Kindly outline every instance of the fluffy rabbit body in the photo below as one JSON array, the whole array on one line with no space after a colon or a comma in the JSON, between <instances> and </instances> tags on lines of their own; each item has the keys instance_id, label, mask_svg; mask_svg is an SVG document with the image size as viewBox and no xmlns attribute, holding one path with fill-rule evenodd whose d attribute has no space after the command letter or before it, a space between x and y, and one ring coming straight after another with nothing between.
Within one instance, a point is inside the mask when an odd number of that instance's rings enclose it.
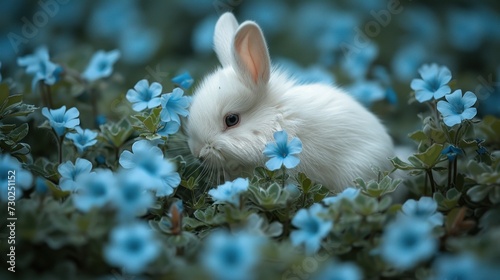
<instances>
[{"instance_id":1,"label":"fluffy rabbit body","mask_svg":"<svg viewBox=\"0 0 500 280\"><path fill-rule=\"evenodd\" d=\"M284 130L292 137L297 137L303 142L303 149L299 156L301 161L296 169L333 190L340 190L352 184L353 178L372 176L371 166L389 167L387 158L393 155L393 144L384 127L376 117L350 96L339 89L328 85L316 84L299 84L280 70L271 67L267 46L261 30L255 22L247 21L239 25L232 13L225 13L219 19L215 27L214 48L222 66L203 80L194 93L187 126L188 142L192 154L201 160L207 168L216 169L227 180L251 173L256 166L263 166L266 160L263 150L267 142L273 141L273 132Z\"/></svg>"}]
</instances>

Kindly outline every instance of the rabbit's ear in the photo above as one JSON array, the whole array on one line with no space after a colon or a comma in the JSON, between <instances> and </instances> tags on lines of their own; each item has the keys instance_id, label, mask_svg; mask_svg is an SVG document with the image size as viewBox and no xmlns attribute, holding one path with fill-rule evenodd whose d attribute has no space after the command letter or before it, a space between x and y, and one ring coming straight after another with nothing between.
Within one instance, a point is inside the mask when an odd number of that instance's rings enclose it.
<instances>
[{"instance_id":1,"label":"rabbit's ear","mask_svg":"<svg viewBox=\"0 0 500 280\"><path fill-rule=\"evenodd\" d=\"M238 23L236 19L232 13L226 12L219 18L215 26L214 37L214 49L220 62L223 66L227 66L231 64L232 59L231 48L231 43L234 37L234 35L238 27Z\"/></svg>"},{"instance_id":2,"label":"rabbit's ear","mask_svg":"<svg viewBox=\"0 0 500 280\"><path fill-rule=\"evenodd\" d=\"M244 80L253 82L254 85L268 84L267 83L270 77L270 59L266 43L262 31L256 23L251 21L246 21L240 26L236 32L233 43L233 53L236 65L232 65L238 73Z\"/></svg>"}]
</instances>

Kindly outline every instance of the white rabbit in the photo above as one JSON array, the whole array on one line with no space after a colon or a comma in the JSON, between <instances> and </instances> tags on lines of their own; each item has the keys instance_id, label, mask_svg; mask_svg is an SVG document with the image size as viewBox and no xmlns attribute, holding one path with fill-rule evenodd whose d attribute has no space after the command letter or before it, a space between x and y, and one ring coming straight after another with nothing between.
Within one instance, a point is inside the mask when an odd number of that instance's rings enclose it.
<instances>
[{"instance_id":1,"label":"white rabbit","mask_svg":"<svg viewBox=\"0 0 500 280\"><path fill-rule=\"evenodd\" d=\"M332 190L338 191L353 185L352 180L358 177L366 178L374 175L370 167L390 168L387 158L393 155L393 144L384 127L376 117L350 96L337 87L319 84L299 84L278 69L272 68L266 43L261 30L255 22L246 21L239 26L233 14L225 13L219 19L215 27L214 49L223 67L205 77L194 93L187 125L188 144L193 155L201 160L206 168L214 169L227 180L250 174L256 166L263 166L267 159L262 153L266 143L273 141L273 133L284 129L290 137L297 137L303 142L303 151L299 154L300 162L296 170L304 173L313 180L324 185Z\"/></svg>"}]
</instances>

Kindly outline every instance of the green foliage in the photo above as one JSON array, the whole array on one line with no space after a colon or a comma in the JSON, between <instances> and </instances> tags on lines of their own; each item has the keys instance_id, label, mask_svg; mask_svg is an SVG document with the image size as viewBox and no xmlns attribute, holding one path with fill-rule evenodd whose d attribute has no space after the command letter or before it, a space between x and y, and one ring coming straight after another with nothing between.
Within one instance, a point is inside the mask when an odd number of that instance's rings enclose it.
<instances>
[{"instance_id":1,"label":"green foliage","mask_svg":"<svg viewBox=\"0 0 500 280\"><path fill-rule=\"evenodd\" d=\"M491 116L466 121L452 127L445 126L436 110L436 102L429 101L430 111L420 114L421 128L407 135L416 145L415 151L407 158L391 157L393 170L377 170L353 181L359 193L354 197L345 197L310 179L303 173L281 169L273 172L259 165L250 176L248 190L241 194L239 206L215 202L207 192L220 180L192 160L182 131L167 138L158 134L162 124L160 118L161 106L141 113L131 113L130 108L114 107L118 116L90 129L98 133L96 146L80 155L68 140L58 139L63 160L87 159L96 168L118 170L120 154L138 140L145 139L154 141L173 164L181 177L181 183L170 196L155 198L154 205L136 218L146 222L155 233L162 253L149 265L141 276L159 279L208 277L200 261L201 252L206 249L205 239L215 231L226 230L236 233L247 231L266 240L255 268L255 274L263 279L312 278L319 269L331 261L356 263L366 278L407 279L427 279L432 276L432 263L440 254L461 253L473 254L485 262L499 264L500 250L497 240L500 236L500 119ZM74 192L60 190L59 162L47 154L33 152L29 144L39 149L44 139L39 139L35 128L52 129L36 107L23 101L24 95L11 93L6 83L0 83L0 152L16 157L26 169L39 179L16 203L16 264L22 278L31 279L40 272L48 279L60 277L67 279L105 278L110 275L129 276L107 263L103 255L113 229L120 222L114 209L109 205L94 208L85 213L76 209L73 202ZM444 216L444 224L435 227L432 232L440 244L433 257L406 270L398 270L380 256L381 241L388 225L400 217L405 201L431 196L437 204L437 211ZM325 209L320 218L333 224L331 229L321 241L321 248L312 255L306 255L301 245L295 246L291 237L298 229L293 220L299 212L317 203ZM109 89L109 81L101 81L94 84L92 98L99 98L99 90ZM7 236L7 212L0 211L3 235ZM296 270L312 259L317 267L315 271ZM93 117L97 108L82 111L82 120ZM458 151L451 156L444 151L452 145ZM6 253L10 248L6 242L1 242L0 249ZM79 90L73 97L83 99L87 95ZM331 204L324 200L332 197L340 198ZM79 85L67 81L75 90ZM0 279L8 279L5 275L0 272ZM78 104L85 108L86 100Z\"/></svg>"}]
</instances>

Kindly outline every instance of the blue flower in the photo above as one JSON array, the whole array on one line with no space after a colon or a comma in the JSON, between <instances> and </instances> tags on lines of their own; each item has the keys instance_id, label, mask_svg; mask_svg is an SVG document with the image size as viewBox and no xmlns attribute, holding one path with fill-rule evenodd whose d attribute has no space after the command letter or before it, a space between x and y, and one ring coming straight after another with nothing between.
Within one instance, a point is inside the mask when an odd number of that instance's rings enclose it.
<instances>
[{"instance_id":1,"label":"blue flower","mask_svg":"<svg viewBox=\"0 0 500 280\"><path fill-rule=\"evenodd\" d=\"M284 131L278 131L274 133L275 144L272 142L267 144L263 152L266 156L271 158L266 162L266 167L270 170L275 170L280 169L283 165L288 169L296 167L300 163L300 159L296 155L302 151L302 143L299 138L295 137L288 143L288 134Z\"/></svg>"},{"instance_id":2,"label":"blue flower","mask_svg":"<svg viewBox=\"0 0 500 280\"><path fill-rule=\"evenodd\" d=\"M148 225L142 222L136 222L134 223L121 225L113 229L110 235L110 241L104 249L104 257L109 264L114 266L121 267L126 272L136 274L141 273L146 267L150 263L157 258L160 253L161 246L156 240L153 232Z\"/></svg>"},{"instance_id":3,"label":"blue flower","mask_svg":"<svg viewBox=\"0 0 500 280\"><path fill-rule=\"evenodd\" d=\"M201 257L202 265L210 272L214 279L229 280L252 279L254 274L253 268L259 260L259 246L262 240L261 237L242 232L234 235L222 231L218 231L211 234L207 239L205 243L206 247Z\"/></svg>"},{"instance_id":4,"label":"blue flower","mask_svg":"<svg viewBox=\"0 0 500 280\"><path fill-rule=\"evenodd\" d=\"M467 253L463 253L455 256L449 255L444 255L437 258L433 265L434 275L430 279L436 280L445 279L475 280L484 280L497 279L499 274L499 269L481 262L473 255Z\"/></svg>"},{"instance_id":5,"label":"blue flower","mask_svg":"<svg viewBox=\"0 0 500 280\"><path fill-rule=\"evenodd\" d=\"M157 197L170 196L180 183L180 176L176 171L176 166L166 159L164 159L161 149L156 146L153 146L148 140L141 140L135 142L132 146L132 152L128 151L123 151L119 158L119 162L122 167L126 169L139 168L143 169L145 172L144 181L148 188L155 191Z\"/></svg>"},{"instance_id":6,"label":"blue flower","mask_svg":"<svg viewBox=\"0 0 500 280\"><path fill-rule=\"evenodd\" d=\"M34 76L32 83L33 91L40 80L41 81L48 85L54 85L60 78L60 76L63 71L62 67L50 61L48 51L46 47L40 47L36 49L34 54L18 58L17 62L19 66L26 67L26 73L33 74Z\"/></svg>"},{"instance_id":7,"label":"blue flower","mask_svg":"<svg viewBox=\"0 0 500 280\"><path fill-rule=\"evenodd\" d=\"M344 190L340 193L335 196L329 197L323 199L323 202L328 205L334 204L343 199L350 200L348 201L353 201L359 194L360 193L360 189L349 187Z\"/></svg>"},{"instance_id":8,"label":"blue flower","mask_svg":"<svg viewBox=\"0 0 500 280\"><path fill-rule=\"evenodd\" d=\"M238 178L233 181L226 182L222 185L220 185L215 189L209 190L208 194L214 199L215 203L229 203L239 208L240 202L240 194L248 190L249 183L248 179Z\"/></svg>"},{"instance_id":9,"label":"blue flower","mask_svg":"<svg viewBox=\"0 0 500 280\"><path fill-rule=\"evenodd\" d=\"M49 109L46 107L42 108L42 113L49 121L50 125L54 130L59 137L65 134L66 128L73 129L80 124L79 115L80 114L77 108L73 107L66 111L66 106L62 106L61 108L57 109Z\"/></svg>"},{"instance_id":10,"label":"blue flower","mask_svg":"<svg viewBox=\"0 0 500 280\"><path fill-rule=\"evenodd\" d=\"M291 242L295 246L302 244L304 244L306 253L310 255L318 251L319 250L322 239L328 235L333 224L331 221L328 221L318 215L324 214L327 211L319 204L314 204L308 209L300 209L296 214L292 220L292 225L298 229L292 231L290 235Z\"/></svg>"},{"instance_id":11,"label":"blue flower","mask_svg":"<svg viewBox=\"0 0 500 280\"><path fill-rule=\"evenodd\" d=\"M453 145L449 145L449 146L443 149L441 153L441 154L446 155L449 161L453 161L456 159L457 155L463 154L462 150L461 149L456 147Z\"/></svg>"},{"instance_id":12,"label":"blue flower","mask_svg":"<svg viewBox=\"0 0 500 280\"><path fill-rule=\"evenodd\" d=\"M407 200L403 205L399 216L404 216L412 218L416 218L421 219L428 222L433 226L439 226L443 225L443 221L444 219L442 213L438 212L437 211L438 204L431 198L429 197L421 197L418 201L411 199Z\"/></svg>"},{"instance_id":13,"label":"blue flower","mask_svg":"<svg viewBox=\"0 0 500 280\"><path fill-rule=\"evenodd\" d=\"M141 168L135 168L131 170L124 170L123 168L117 176L118 183L116 198L113 200L118 209L118 216L122 219L133 218L138 215L145 214L148 208L152 206L153 200L152 194L148 191L146 183L144 179L147 175Z\"/></svg>"},{"instance_id":14,"label":"blue flower","mask_svg":"<svg viewBox=\"0 0 500 280\"><path fill-rule=\"evenodd\" d=\"M191 76L189 72L185 72L171 79L172 82L180 87L185 90L191 87L194 82L194 80Z\"/></svg>"},{"instance_id":15,"label":"blue flower","mask_svg":"<svg viewBox=\"0 0 500 280\"><path fill-rule=\"evenodd\" d=\"M475 94L469 91L468 91L462 96L462 90L457 90L452 93L445 96L447 101L442 100L437 103L437 107L438 111L442 114L444 123L448 126L451 127L462 122L464 120L468 119L472 119L477 113L476 108L471 107L476 103L477 99Z\"/></svg>"},{"instance_id":16,"label":"blue flower","mask_svg":"<svg viewBox=\"0 0 500 280\"><path fill-rule=\"evenodd\" d=\"M378 82L370 81L359 80L348 87L348 92L357 100L367 107L371 106L373 102L377 101L382 100L386 97L386 92L382 86Z\"/></svg>"},{"instance_id":17,"label":"blue flower","mask_svg":"<svg viewBox=\"0 0 500 280\"><path fill-rule=\"evenodd\" d=\"M432 235L432 227L430 222L417 218L401 218L387 225L381 238L380 251L381 255L384 260L395 268L404 270L409 269L417 265L421 261L427 260L436 252L437 246L437 241Z\"/></svg>"},{"instance_id":18,"label":"blue flower","mask_svg":"<svg viewBox=\"0 0 500 280\"><path fill-rule=\"evenodd\" d=\"M33 181L33 177L31 173L23 169L21 163L17 159L13 157L8 154L0 154L0 201L4 202L17 200L21 198L23 194L23 190L28 190L31 186Z\"/></svg>"},{"instance_id":19,"label":"blue flower","mask_svg":"<svg viewBox=\"0 0 500 280\"><path fill-rule=\"evenodd\" d=\"M160 136L168 137L170 135L174 134L178 132L180 128L180 124L175 121L171 121L169 122L165 122L167 123L160 122L160 127L157 132Z\"/></svg>"},{"instance_id":20,"label":"blue flower","mask_svg":"<svg viewBox=\"0 0 500 280\"><path fill-rule=\"evenodd\" d=\"M70 133L66 134L66 138L72 140L77 149L80 154L82 153L90 147L96 144L97 142L96 136L97 138L98 133L93 131L89 129L84 130L78 126L76 128L75 126L76 132L77 133Z\"/></svg>"},{"instance_id":21,"label":"blue flower","mask_svg":"<svg viewBox=\"0 0 500 280\"><path fill-rule=\"evenodd\" d=\"M157 30L139 23L135 24L127 23L127 27L120 35L119 41L119 46L123 53L123 60L130 64L141 64L150 60L160 47L162 42L161 37L162 39L161 33Z\"/></svg>"},{"instance_id":22,"label":"blue flower","mask_svg":"<svg viewBox=\"0 0 500 280\"><path fill-rule=\"evenodd\" d=\"M428 64L424 65L418 70L422 79L413 79L411 83L411 87L415 92L415 98L421 103L432 99L433 98L437 100L450 93L451 89L448 85L452 77L450 70L444 66L439 66L436 64L426 65Z\"/></svg>"},{"instance_id":23,"label":"blue flower","mask_svg":"<svg viewBox=\"0 0 500 280\"><path fill-rule=\"evenodd\" d=\"M341 64L342 68L351 78L356 79L361 79L365 78L368 70L372 62L374 61L378 54L378 46L370 42L368 45L362 48L358 49L354 49L344 54L344 58Z\"/></svg>"},{"instance_id":24,"label":"blue flower","mask_svg":"<svg viewBox=\"0 0 500 280\"><path fill-rule=\"evenodd\" d=\"M363 274L361 270L353 263L332 263L325 268L312 278L314 280L359 280L363 279Z\"/></svg>"},{"instance_id":25,"label":"blue flower","mask_svg":"<svg viewBox=\"0 0 500 280\"><path fill-rule=\"evenodd\" d=\"M119 59L120 55L120 51L116 50L106 52L102 50L98 50L92 57L90 62L85 70L82 74L82 77L87 80L92 82L98 79L108 77L112 74L113 70L113 66L115 62Z\"/></svg>"},{"instance_id":26,"label":"blue flower","mask_svg":"<svg viewBox=\"0 0 500 280\"><path fill-rule=\"evenodd\" d=\"M61 177L59 181L59 187L64 191L74 191L76 188L76 181L82 176L89 175L92 169L92 165L91 162L85 159L81 158L77 158L74 164L70 161L63 163L58 166L58 172L60 173Z\"/></svg>"},{"instance_id":27,"label":"blue flower","mask_svg":"<svg viewBox=\"0 0 500 280\"><path fill-rule=\"evenodd\" d=\"M94 207L102 207L116 197L116 183L114 175L111 170L105 169L97 169L96 171L79 177L76 181L76 189L72 196L75 208L83 212L88 212Z\"/></svg>"},{"instance_id":28,"label":"blue flower","mask_svg":"<svg viewBox=\"0 0 500 280\"><path fill-rule=\"evenodd\" d=\"M127 100L132 103L133 110L138 111L142 111L147 108L151 109L156 107L160 105L160 96L162 89L161 83L154 82L150 85L146 79L143 79L136 83L133 89L129 89L126 95Z\"/></svg>"},{"instance_id":29,"label":"blue flower","mask_svg":"<svg viewBox=\"0 0 500 280\"><path fill-rule=\"evenodd\" d=\"M401 47L397 50L392 59L391 64L392 72L398 80L406 82L412 79L417 73L417 69L427 60L429 56L428 52L428 48L420 42L417 42Z\"/></svg>"},{"instance_id":30,"label":"blue flower","mask_svg":"<svg viewBox=\"0 0 500 280\"><path fill-rule=\"evenodd\" d=\"M179 115L186 117L190 113L187 109L190 104L190 98L186 96L183 96L184 91L179 88L175 88L172 92L167 94L163 94L161 98L162 111L160 113L161 120L164 122L175 121L180 123L180 119Z\"/></svg>"}]
</instances>

